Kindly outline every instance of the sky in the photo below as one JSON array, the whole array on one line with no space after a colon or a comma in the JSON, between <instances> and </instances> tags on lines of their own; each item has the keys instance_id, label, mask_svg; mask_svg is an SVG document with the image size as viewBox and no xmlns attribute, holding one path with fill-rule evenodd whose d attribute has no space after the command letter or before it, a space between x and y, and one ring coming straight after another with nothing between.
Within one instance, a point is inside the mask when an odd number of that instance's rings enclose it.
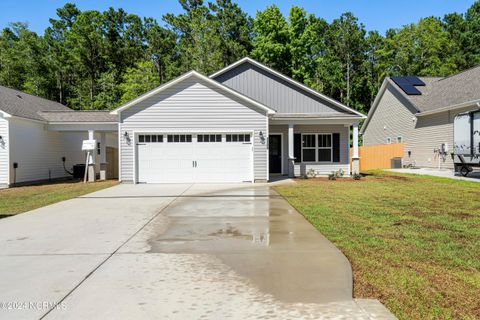
<instances>
[{"instance_id":1,"label":"sky","mask_svg":"<svg viewBox=\"0 0 480 320\"><path fill-rule=\"evenodd\" d=\"M464 12L476 1L472 0L331 0L311 0L307 1L295 0L278 1L266 0L236 0L240 7L252 16L259 10L263 10L266 6L276 3L284 15L288 15L290 7L294 5L304 7L307 11L325 19L330 22L344 12L349 11L353 12L365 26L367 30L377 30L383 33L390 28L398 28L410 23L417 22L421 17L432 16L443 17L446 13L457 12ZM43 35L45 28L49 26L49 18L56 18L56 9L61 7L68 2L73 2L82 10L97 10L102 11L110 7L123 8L126 12L136 14L142 17L155 17L160 23L162 16L166 13L181 13L182 9L177 0L51 0L0 0L0 29L6 28L10 22L27 22L31 30Z\"/></svg>"}]
</instances>

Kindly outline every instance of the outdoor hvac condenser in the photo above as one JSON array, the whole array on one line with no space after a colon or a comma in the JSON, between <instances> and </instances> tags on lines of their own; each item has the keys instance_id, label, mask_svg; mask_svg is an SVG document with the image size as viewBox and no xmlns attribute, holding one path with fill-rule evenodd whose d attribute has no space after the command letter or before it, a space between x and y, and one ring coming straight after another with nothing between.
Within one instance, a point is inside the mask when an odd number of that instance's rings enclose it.
<instances>
[{"instance_id":1,"label":"outdoor hvac condenser","mask_svg":"<svg viewBox=\"0 0 480 320\"><path fill-rule=\"evenodd\" d=\"M463 113L456 116L454 122L454 161L455 165L460 171L462 175L466 176L473 170L472 167L480 167L480 110L471 112Z\"/></svg>"}]
</instances>

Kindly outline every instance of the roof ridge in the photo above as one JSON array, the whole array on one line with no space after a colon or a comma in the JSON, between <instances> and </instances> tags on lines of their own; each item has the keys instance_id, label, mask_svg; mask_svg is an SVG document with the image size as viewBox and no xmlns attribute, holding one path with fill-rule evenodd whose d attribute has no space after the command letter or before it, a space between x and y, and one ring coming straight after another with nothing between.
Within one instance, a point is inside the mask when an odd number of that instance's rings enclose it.
<instances>
[{"instance_id":1,"label":"roof ridge","mask_svg":"<svg viewBox=\"0 0 480 320\"><path fill-rule=\"evenodd\" d=\"M441 81L449 79L463 74L467 72L471 71L475 69L480 68L480 64L479 64L475 66L474 66L457 73L444 77L437 81Z\"/></svg>"},{"instance_id":2,"label":"roof ridge","mask_svg":"<svg viewBox=\"0 0 480 320\"><path fill-rule=\"evenodd\" d=\"M245 63L250 63L284 80L296 86L301 88L302 90L321 98L325 100L339 108L349 112L366 118L366 116L359 111L354 109L335 99L330 97L323 93L317 90L312 88L305 84L293 78L278 71L271 67L248 56L246 56L227 66L219 70L208 76L211 79L213 79L220 75L221 75Z\"/></svg>"}]
</instances>

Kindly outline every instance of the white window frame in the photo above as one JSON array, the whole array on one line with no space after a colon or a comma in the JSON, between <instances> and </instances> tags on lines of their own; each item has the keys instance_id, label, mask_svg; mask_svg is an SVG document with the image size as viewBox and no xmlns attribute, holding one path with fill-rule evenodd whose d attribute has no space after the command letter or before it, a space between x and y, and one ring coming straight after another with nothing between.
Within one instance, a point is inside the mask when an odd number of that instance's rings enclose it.
<instances>
[{"instance_id":1,"label":"white window frame","mask_svg":"<svg viewBox=\"0 0 480 320\"><path fill-rule=\"evenodd\" d=\"M396 139L396 143L403 143L403 137L401 136L397 136Z\"/></svg>"},{"instance_id":2,"label":"white window frame","mask_svg":"<svg viewBox=\"0 0 480 320\"><path fill-rule=\"evenodd\" d=\"M386 144L392 144L392 140L391 137L387 137L386 140Z\"/></svg>"},{"instance_id":3,"label":"white window frame","mask_svg":"<svg viewBox=\"0 0 480 320\"><path fill-rule=\"evenodd\" d=\"M301 163L333 163L333 133L302 133L301 136ZM318 154L319 150L324 150L322 149L327 149L331 150L330 155L331 155L330 160L331 161L319 161L319 157ZM303 141L305 135L314 135L315 137L315 147L304 147L303 144L304 139ZM315 160L313 161L304 161L303 156L303 151L304 149L309 150L315 150ZM330 147L319 147L319 137L320 135L325 136L330 136L330 143L331 143Z\"/></svg>"}]
</instances>

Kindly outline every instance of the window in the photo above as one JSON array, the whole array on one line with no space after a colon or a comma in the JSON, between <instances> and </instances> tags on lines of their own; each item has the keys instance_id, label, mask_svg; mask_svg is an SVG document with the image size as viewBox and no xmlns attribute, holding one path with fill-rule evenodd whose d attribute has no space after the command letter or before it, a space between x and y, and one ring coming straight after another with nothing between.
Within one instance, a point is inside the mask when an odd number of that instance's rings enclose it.
<instances>
[{"instance_id":1,"label":"window","mask_svg":"<svg viewBox=\"0 0 480 320\"><path fill-rule=\"evenodd\" d=\"M332 134L303 134L302 137L302 162L332 162Z\"/></svg>"},{"instance_id":2,"label":"window","mask_svg":"<svg viewBox=\"0 0 480 320\"><path fill-rule=\"evenodd\" d=\"M302 136L302 160L305 162L315 162L316 160L316 135L314 134L307 134Z\"/></svg>"},{"instance_id":3,"label":"window","mask_svg":"<svg viewBox=\"0 0 480 320\"><path fill-rule=\"evenodd\" d=\"M392 144L390 143L392 142L390 137L387 137L386 139L386 143L388 144Z\"/></svg>"},{"instance_id":4,"label":"window","mask_svg":"<svg viewBox=\"0 0 480 320\"><path fill-rule=\"evenodd\" d=\"M101 147L100 142L97 142L97 154L100 155L101 153Z\"/></svg>"},{"instance_id":5,"label":"window","mask_svg":"<svg viewBox=\"0 0 480 320\"><path fill-rule=\"evenodd\" d=\"M245 142L249 143L251 138L250 135L251 134L227 134L226 137L226 142Z\"/></svg>"},{"instance_id":6,"label":"window","mask_svg":"<svg viewBox=\"0 0 480 320\"><path fill-rule=\"evenodd\" d=\"M331 162L332 160L332 135L330 134L319 134L318 137L318 161L320 162L324 162L326 161Z\"/></svg>"},{"instance_id":7,"label":"window","mask_svg":"<svg viewBox=\"0 0 480 320\"><path fill-rule=\"evenodd\" d=\"M159 143L163 142L163 135L149 135L141 134L143 135L139 135L138 142L141 143Z\"/></svg>"},{"instance_id":8,"label":"window","mask_svg":"<svg viewBox=\"0 0 480 320\"><path fill-rule=\"evenodd\" d=\"M192 142L192 135L188 134L171 134L167 135L167 142L171 143L173 142L178 143L178 142L182 143L186 143Z\"/></svg>"},{"instance_id":9,"label":"window","mask_svg":"<svg viewBox=\"0 0 480 320\"><path fill-rule=\"evenodd\" d=\"M403 138L400 136L398 136L397 139L397 143L402 143L403 142Z\"/></svg>"},{"instance_id":10,"label":"window","mask_svg":"<svg viewBox=\"0 0 480 320\"><path fill-rule=\"evenodd\" d=\"M200 134L198 135L197 136L197 142L221 142L222 140L222 136L219 134Z\"/></svg>"}]
</instances>

